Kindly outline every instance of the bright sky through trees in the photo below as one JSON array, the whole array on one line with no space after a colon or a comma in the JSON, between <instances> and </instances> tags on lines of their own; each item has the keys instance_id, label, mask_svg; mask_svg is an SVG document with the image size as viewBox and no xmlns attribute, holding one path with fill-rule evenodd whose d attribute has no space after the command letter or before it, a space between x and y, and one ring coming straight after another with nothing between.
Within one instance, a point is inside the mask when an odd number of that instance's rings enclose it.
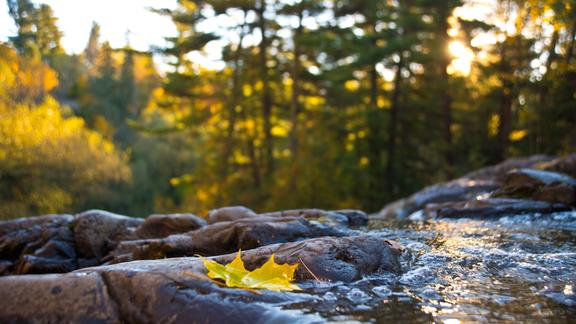
<instances>
[{"instance_id":1,"label":"bright sky through trees","mask_svg":"<svg viewBox=\"0 0 576 324\"><path fill-rule=\"evenodd\" d=\"M62 44L68 52L79 53L85 48L92 22L96 21L101 27L102 39L109 41L113 47L119 48L125 45L128 38L132 47L138 50L147 50L152 46L166 46L164 37L174 35L176 31L174 26L168 18L152 12L148 8L175 8L176 0L163 1L159 0L124 0L120 1L104 0L95 2L87 1L46 0L42 2L51 6L58 18L58 26L64 33ZM454 40L449 49L454 58L450 68L451 73L467 75L470 71L470 65L474 57L471 50L465 47L463 43ZM193 52L189 54L190 58L201 65L213 69L221 69L223 65L218 54L221 50L222 45L218 41L209 43L204 53ZM5 41L16 32L16 28L8 15L8 9L5 1L0 1L0 41ZM473 4L474 8L468 7L459 8L458 15L477 19L486 14L491 0L483 0ZM202 26L202 29L221 28L229 24L230 17L225 17L211 22L209 26ZM387 77L391 78L392 73L388 73ZM232 37L235 35L226 35Z\"/></svg>"},{"instance_id":2,"label":"bright sky through trees","mask_svg":"<svg viewBox=\"0 0 576 324\"><path fill-rule=\"evenodd\" d=\"M58 20L58 27L65 33L61 43L68 52L79 53L85 48L93 21L97 22L101 27L102 38L109 41L113 47L122 47L126 42L126 35L129 30L130 45L134 48L140 50L148 50L150 45L165 46L164 37L175 34L175 28L170 19L149 11L148 8L173 8L177 5L175 0L105 0L95 1L77 0L73 1L65 0L47 0L43 1L32 1L36 3L44 3L51 6ZM0 41L5 41L16 33L16 27L9 15L6 1L0 1Z\"/></svg>"}]
</instances>

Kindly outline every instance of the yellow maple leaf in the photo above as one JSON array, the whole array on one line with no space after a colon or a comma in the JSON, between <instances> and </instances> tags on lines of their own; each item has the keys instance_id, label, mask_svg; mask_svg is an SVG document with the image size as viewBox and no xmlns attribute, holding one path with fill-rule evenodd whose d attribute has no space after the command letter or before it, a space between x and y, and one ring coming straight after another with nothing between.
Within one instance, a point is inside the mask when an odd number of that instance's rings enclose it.
<instances>
[{"instance_id":1,"label":"yellow maple leaf","mask_svg":"<svg viewBox=\"0 0 576 324\"><path fill-rule=\"evenodd\" d=\"M224 281L228 287L252 289L266 289L276 291L285 291L302 290L297 285L292 283L293 277L298 264L288 265L290 264L277 264L274 259L274 254L272 254L267 262L261 267L251 272L245 269L244 263L241 258L241 251L239 251L233 261L226 265L222 265L212 260L206 259L201 257L204 265L208 270L208 276L213 279L220 279Z\"/></svg>"}]
</instances>

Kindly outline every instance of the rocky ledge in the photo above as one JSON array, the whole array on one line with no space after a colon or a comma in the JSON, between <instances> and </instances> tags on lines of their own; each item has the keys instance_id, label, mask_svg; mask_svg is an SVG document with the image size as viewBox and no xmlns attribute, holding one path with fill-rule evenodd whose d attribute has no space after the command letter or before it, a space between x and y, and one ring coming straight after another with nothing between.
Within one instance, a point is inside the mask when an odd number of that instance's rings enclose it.
<instances>
[{"instance_id":1,"label":"rocky ledge","mask_svg":"<svg viewBox=\"0 0 576 324\"><path fill-rule=\"evenodd\" d=\"M330 211L310 209L258 214L244 207L227 207L211 211L206 220L191 214L153 215L144 219L132 218L98 210L87 211L76 215L51 215L0 222L0 299L0 322L60 323L65 322L149 323L166 322L222 322L234 318L237 323L291 318L289 314L269 307L267 303L294 302L315 297L304 293L276 293L268 291L257 292L221 287L209 279L198 255L210 257L219 262L230 262L238 249L244 250L243 259L249 271L259 267L273 254L277 263L301 263L307 266L298 268L295 277L298 282L352 282L370 274L398 274L400 270L399 257L401 248L397 243L380 238L356 235L350 228L367 224L367 214L354 210ZM242 318L235 318L240 313Z\"/></svg>"},{"instance_id":2,"label":"rocky ledge","mask_svg":"<svg viewBox=\"0 0 576 324\"><path fill-rule=\"evenodd\" d=\"M388 204L377 214L372 216L373 219L407 219L418 220L442 217L475 217L479 218L496 217L513 214L532 213L547 213L571 210L576 207L576 153L563 157L555 157L540 155L522 158L514 158L499 164L481 169L454 180L427 187L404 199Z\"/></svg>"},{"instance_id":3,"label":"rocky ledge","mask_svg":"<svg viewBox=\"0 0 576 324\"><path fill-rule=\"evenodd\" d=\"M549 213L574 209L576 205L576 155L559 158L540 156L510 160L498 165L477 171L455 180L426 188L407 198L388 205L378 214L369 216L358 210L330 211L307 209L258 214L245 207L227 207L214 210L204 217L188 214L153 215L145 218L133 218L93 209L76 215L50 215L0 222L0 323L181 323L232 322L236 323L321 322L316 312L338 313L338 299L330 289L347 291L345 298L361 304L354 311L370 309L368 293L355 287L366 280L390 285L376 287L369 292L376 296L390 296L396 283L413 286L413 281L430 282L436 275L426 267L411 269L425 259L417 256L442 244L438 236L419 244L401 235L421 236L401 229L392 235L386 230L371 231L370 221L401 219L413 220L464 218L490 218L528 213ZM273 253L277 263L300 263L295 276L303 291L289 293L279 293L265 290L253 291L223 287L208 278L199 255L221 262L230 262L240 248L248 271L260 267ZM308 305L308 312L297 311L303 304ZM390 238L406 242L407 249ZM372 306L382 305L381 300Z\"/></svg>"}]
</instances>

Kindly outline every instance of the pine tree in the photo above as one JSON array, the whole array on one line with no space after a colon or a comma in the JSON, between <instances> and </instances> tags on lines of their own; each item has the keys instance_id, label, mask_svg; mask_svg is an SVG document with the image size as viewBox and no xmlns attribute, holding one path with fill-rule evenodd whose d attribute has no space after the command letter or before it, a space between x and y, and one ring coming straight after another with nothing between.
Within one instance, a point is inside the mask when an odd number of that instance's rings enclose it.
<instances>
[{"instance_id":1,"label":"pine tree","mask_svg":"<svg viewBox=\"0 0 576 324\"><path fill-rule=\"evenodd\" d=\"M89 37L88 42L84 51L84 55L86 62L89 67L94 66L99 53L100 45L99 43L100 39L100 27L98 23L94 22L93 21Z\"/></svg>"}]
</instances>

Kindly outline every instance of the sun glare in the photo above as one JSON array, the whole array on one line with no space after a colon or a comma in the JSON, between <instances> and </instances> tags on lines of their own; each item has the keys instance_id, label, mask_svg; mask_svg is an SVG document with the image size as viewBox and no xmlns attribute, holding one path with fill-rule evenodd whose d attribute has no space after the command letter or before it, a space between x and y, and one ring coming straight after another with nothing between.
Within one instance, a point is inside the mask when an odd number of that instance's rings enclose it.
<instances>
[{"instance_id":1,"label":"sun glare","mask_svg":"<svg viewBox=\"0 0 576 324\"><path fill-rule=\"evenodd\" d=\"M453 59L448 67L448 73L450 74L469 75L471 68L471 64L474 58L474 54L470 48L469 48L460 41L453 41L449 44L448 48Z\"/></svg>"}]
</instances>

